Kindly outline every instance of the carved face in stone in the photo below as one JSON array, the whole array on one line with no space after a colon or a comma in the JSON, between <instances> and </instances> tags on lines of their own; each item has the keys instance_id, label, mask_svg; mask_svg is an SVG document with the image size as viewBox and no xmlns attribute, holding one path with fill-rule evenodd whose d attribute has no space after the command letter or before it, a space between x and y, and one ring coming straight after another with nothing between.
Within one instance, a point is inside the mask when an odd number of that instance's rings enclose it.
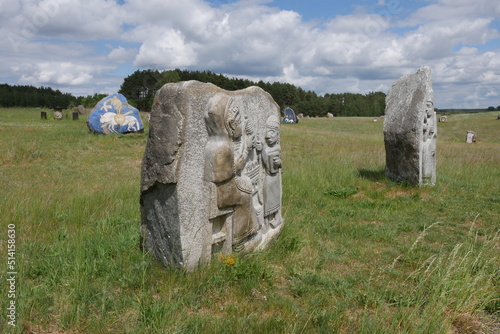
<instances>
[{"instance_id":1,"label":"carved face in stone","mask_svg":"<svg viewBox=\"0 0 500 334\"><path fill-rule=\"evenodd\" d=\"M277 143L279 134L277 129L270 127L268 127L266 131L266 134L265 139L268 145L271 146L272 146Z\"/></svg>"},{"instance_id":2,"label":"carved face in stone","mask_svg":"<svg viewBox=\"0 0 500 334\"><path fill-rule=\"evenodd\" d=\"M431 117L434 110L433 106L433 102L431 101L427 101L425 104L425 108L427 116L430 117Z\"/></svg>"},{"instance_id":3,"label":"carved face in stone","mask_svg":"<svg viewBox=\"0 0 500 334\"><path fill-rule=\"evenodd\" d=\"M268 146L272 146L276 144L279 140L279 122L278 118L274 116L271 116L267 119L266 124L266 130L265 139L268 145Z\"/></svg>"}]
</instances>

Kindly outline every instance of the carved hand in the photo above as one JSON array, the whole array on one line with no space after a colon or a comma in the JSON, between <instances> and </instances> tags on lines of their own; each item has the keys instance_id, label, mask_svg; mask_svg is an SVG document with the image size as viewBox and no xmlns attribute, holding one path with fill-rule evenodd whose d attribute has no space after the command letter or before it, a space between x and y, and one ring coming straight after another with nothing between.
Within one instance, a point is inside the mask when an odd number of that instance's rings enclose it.
<instances>
[{"instance_id":1,"label":"carved hand","mask_svg":"<svg viewBox=\"0 0 500 334\"><path fill-rule=\"evenodd\" d=\"M244 168L246 161L244 160L246 160L244 155L241 155L236 159L235 164L236 171L240 171Z\"/></svg>"},{"instance_id":2,"label":"carved hand","mask_svg":"<svg viewBox=\"0 0 500 334\"><path fill-rule=\"evenodd\" d=\"M281 167L282 163L281 159L279 158L281 157L276 156L278 157L274 157L273 159L273 163L276 168L277 168Z\"/></svg>"}]
</instances>

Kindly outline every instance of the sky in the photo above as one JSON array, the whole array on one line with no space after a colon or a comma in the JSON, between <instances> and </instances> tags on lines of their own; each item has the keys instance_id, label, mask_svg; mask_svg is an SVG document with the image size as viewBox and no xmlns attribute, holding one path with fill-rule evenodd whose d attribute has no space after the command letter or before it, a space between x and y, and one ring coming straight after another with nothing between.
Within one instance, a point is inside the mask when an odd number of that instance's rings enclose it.
<instances>
[{"instance_id":1,"label":"sky","mask_svg":"<svg viewBox=\"0 0 500 334\"><path fill-rule=\"evenodd\" d=\"M431 66L435 98L434 103L437 108L484 108L500 105L500 2L495 0L192 0L0 0L0 83L51 87L78 96L117 92L124 79L138 69L168 69L208 70L228 76L267 82L287 82L319 94L348 92L364 94L375 91L388 92L394 82L403 75L414 73L422 66Z\"/></svg>"}]
</instances>

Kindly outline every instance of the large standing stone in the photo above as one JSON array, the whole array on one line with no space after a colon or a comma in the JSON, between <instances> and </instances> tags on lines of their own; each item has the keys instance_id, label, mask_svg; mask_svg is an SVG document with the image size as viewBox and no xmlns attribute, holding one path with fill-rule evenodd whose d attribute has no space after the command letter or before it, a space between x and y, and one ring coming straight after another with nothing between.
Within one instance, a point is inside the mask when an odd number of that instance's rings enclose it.
<instances>
[{"instance_id":1,"label":"large standing stone","mask_svg":"<svg viewBox=\"0 0 500 334\"><path fill-rule=\"evenodd\" d=\"M386 176L397 182L405 181L417 185L434 185L436 180L436 141L437 133L436 116L433 105L433 93L430 68L426 66L420 69L414 74L403 76L393 85L386 98L386 109L384 123L384 137L386 153Z\"/></svg>"},{"instance_id":2,"label":"large standing stone","mask_svg":"<svg viewBox=\"0 0 500 334\"><path fill-rule=\"evenodd\" d=\"M124 133L143 132L143 124L137 109L128 104L126 98L122 95L117 93L108 96L99 101L92 111L87 121L87 124L90 130L97 133L109 134L114 133Z\"/></svg>"},{"instance_id":3,"label":"large standing stone","mask_svg":"<svg viewBox=\"0 0 500 334\"><path fill-rule=\"evenodd\" d=\"M191 81L165 85L157 92L151 114L149 137L142 164L141 196L141 209L142 223L141 234L143 247L164 265L183 266L191 271L199 264L210 261L212 254L261 249L280 234L283 224L281 213L281 176L280 117L279 108L270 95L256 86L233 92L222 90L215 85Z\"/></svg>"}]
</instances>

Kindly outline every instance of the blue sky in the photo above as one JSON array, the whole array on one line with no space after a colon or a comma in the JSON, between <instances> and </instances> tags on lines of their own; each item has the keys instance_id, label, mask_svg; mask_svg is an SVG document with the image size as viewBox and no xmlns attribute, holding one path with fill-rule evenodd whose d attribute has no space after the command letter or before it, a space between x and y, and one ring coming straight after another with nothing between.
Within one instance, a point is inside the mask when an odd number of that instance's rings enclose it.
<instances>
[{"instance_id":1,"label":"blue sky","mask_svg":"<svg viewBox=\"0 0 500 334\"><path fill-rule=\"evenodd\" d=\"M489 0L358 0L351 1L289 0L150 0L146 2L138 0L22 0L16 1L0 0L0 40L4 46L0 52L0 82L52 87L77 95L117 92L124 78L138 69L172 69L209 70L231 76L257 80L288 82L319 94L344 92L365 93L372 91L388 91L396 79L425 65L431 66L435 93L435 105L439 108L478 108L500 105L500 3Z\"/></svg>"}]
</instances>

